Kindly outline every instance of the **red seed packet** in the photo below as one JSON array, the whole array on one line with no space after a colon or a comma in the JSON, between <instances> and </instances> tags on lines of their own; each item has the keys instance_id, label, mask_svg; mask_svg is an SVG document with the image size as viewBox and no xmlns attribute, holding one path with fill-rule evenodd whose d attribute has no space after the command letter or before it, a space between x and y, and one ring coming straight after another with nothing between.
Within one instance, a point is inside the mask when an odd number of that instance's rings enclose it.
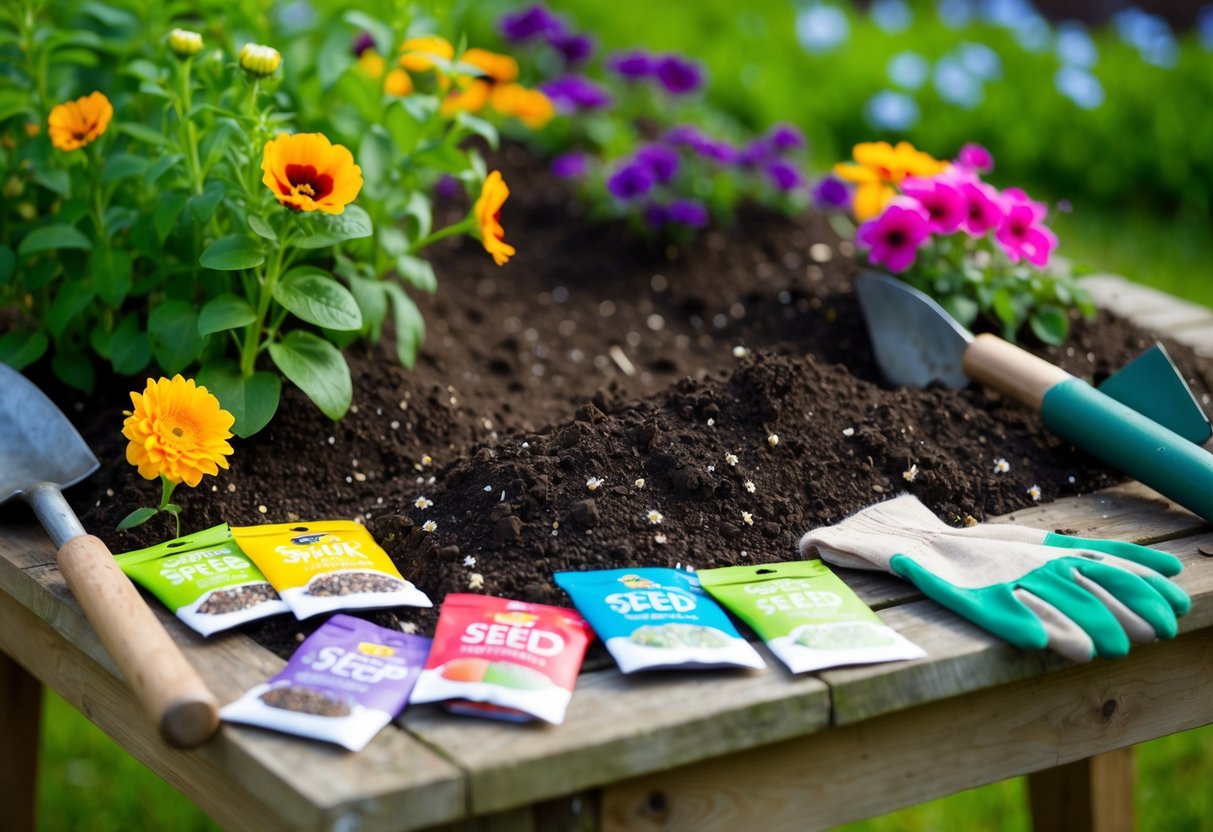
<instances>
[{"instance_id":1,"label":"red seed packet","mask_svg":"<svg viewBox=\"0 0 1213 832\"><path fill-rule=\"evenodd\" d=\"M471 594L451 594L443 603L431 653L409 701L415 703L461 700L467 703L484 703L494 708L454 707L457 712L516 720L519 712L554 724L562 723L592 631L581 616L571 609Z\"/></svg>"}]
</instances>

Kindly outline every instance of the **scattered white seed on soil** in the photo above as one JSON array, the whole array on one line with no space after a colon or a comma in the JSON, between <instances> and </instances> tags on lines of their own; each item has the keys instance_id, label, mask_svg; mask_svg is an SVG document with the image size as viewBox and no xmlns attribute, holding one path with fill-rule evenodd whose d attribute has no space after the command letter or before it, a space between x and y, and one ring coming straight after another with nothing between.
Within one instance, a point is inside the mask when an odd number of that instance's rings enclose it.
<instances>
[{"instance_id":1,"label":"scattered white seed on soil","mask_svg":"<svg viewBox=\"0 0 1213 832\"><path fill-rule=\"evenodd\" d=\"M744 484L745 490L749 493L755 493L756 489L756 485L752 481L748 480Z\"/></svg>"},{"instance_id":2,"label":"scattered white seed on soil","mask_svg":"<svg viewBox=\"0 0 1213 832\"><path fill-rule=\"evenodd\" d=\"M384 501L383 502L383 497L377 497L375 502L379 505L382 505Z\"/></svg>"},{"instance_id":3,"label":"scattered white seed on soil","mask_svg":"<svg viewBox=\"0 0 1213 832\"><path fill-rule=\"evenodd\" d=\"M228 484L227 489L229 493L233 493L237 490L235 484Z\"/></svg>"},{"instance_id":4,"label":"scattered white seed on soil","mask_svg":"<svg viewBox=\"0 0 1213 832\"><path fill-rule=\"evenodd\" d=\"M521 446L524 449L529 449L530 445L529 442L523 442Z\"/></svg>"},{"instance_id":5,"label":"scattered white seed on soil","mask_svg":"<svg viewBox=\"0 0 1213 832\"><path fill-rule=\"evenodd\" d=\"M268 510L266 505L260 504L257 509L260 514L266 514Z\"/></svg>"},{"instance_id":6,"label":"scattered white seed on soil","mask_svg":"<svg viewBox=\"0 0 1213 832\"><path fill-rule=\"evenodd\" d=\"M634 482L634 487L638 489L643 489L645 486L645 478L637 478Z\"/></svg>"},{"instance_id":7,"label":"scattered white seed on soil","mask_svg":"<svg viewBox=\"0 0 1213 832\"><path fill-rule=\"evenodd\" d=\"M476 558L470 555L469 555L464 558L463 563L465 567L475 567L476 563Z\"/></svg>"},{"instance_id":8,"label":"scattered white seed on soil","mask_svg":"<svg viewBox=\"0 0 1213 832\"><path fill-rule=\"evenodd\" d=\"M811 246L809 252L810 256L815 262L822 263L827 262L832 259L833 253L832 249L826 243L816 243Z\"/></svg>"},{"instance_id":9,"label":"scattered white seed on soil","mask_svg":"<svg viewBox=\"0 0 1213 832\"><path fill-rule=\"evenodd\" d=\"M421 459L421 463L423 466L427 466L431 465L433 461L432 457L428 454L424 454Z\"/></svg>"},{"instance_id":10,"label":"scattered white seed on soil","mask_svg":"<svg viewBox=\"0 0 1213 832\"><path fill-rule=\"evenodd\" d=\"M218 491L218 487L216 485L212 485L211 487L211 491L213 492L217 492Z\"/></svg>"},{"instance_id":11,"label":"scattered white seed on soil","mask_svg":"<svg viewBox=\"0 0 1213 832\"><path fill-rule=\"evenodd\" d=\"M401 622L399 626L401 631L406 634L416 634L418 630L418 626L414 623L410 622Z\"/></svg>"},{"instance_id":12,"label":"scattered white seed on soil","mask_svg":"<svg viewBox=\"0 0 1213 832\"><path fill-rule=\"evenodd\" d=\"M1010 471L1010 463L1004 458L999 458L995 460L993 467L993 472L997 474L1006 473Z\"/></svg>"},{"instance_id":13,"label":"scattered white seed on soil","mask_svg":"<svg viewBox=\"0 0 1213 832\"><path fill-rule=\"evenodd\" d=\"M715 472L715 464L710 464L712 465L708 465L706 470L710 474Z\"/></svg>"},{"instance_id":14,"label":"scattered white seed on soil","mask_svg":"<svg viewBox=\"0 0 1213 832\"><path fill-rule=\"evenodd\" d=\"M725 454L724 460L728 465L732 467L736 467L739 461L737 456L731 453Z\"/></svg>"},{"instance_id":15,"label":"scattered white seed on soil","mask_svg":"<svg viewBox=\"0 0 1213 832\"><path fill-rule=\"evenodd\" d=\"M664 545L667 541L667 536L662 533L657 533L654 537L654 542L659 545Z\"/></svg>"},{"instance_id":16,"label":"scattered white seed on soil","mask_svg":"<svg viewBox=\"0 0 1213 832\"><path fill-rule=\"evenodd\" d=\"M735 358L742 359L746 357L750 354L750 350L746 347L741 345L733 347L732 353Z\"/></svg>"},{"instance_id":17,"label":"scattered white seed on soil","mask_svg":"<svg viewBox=\"0 0 1213 832\"><path fill-rule=\"evenodd\" d=\"M753 516L751 512L746 511L742 513L742 519L745 524L752 526L754 522Z\"/></svg>"},{"instance_id":18,"label":"scattered white seed on soil","mask_svg":"<svg viewBox=\"0 0 1213 832\"><path fill-rule=\"evenodd\" d=\"M423 510L427 509L433 505L433 501L425 496L418 496L415 501L414 504L416 508Z\"/></svg>"},{"instance_id":19,"label":"scattered white seed on soil","mask_svg":"<svg viewBox=\"0 0 1213 832\"><path fill-rule=\"evenodd\" d=\"M334 445L336 440L334 436L329 436L327 439L327 443L331 445Z\"/></svg>"},{"instance_id":20,"label":"scattered white seed on soil","mask_svg":"<svg viewBox=\"0 0 1213 832\"><path fill-rule=\"evenodd\" d=\"M351 476L347 476L345 477L345 481L348 485L349 484L353 482L353 480Z\"/></svg>"},{"instance_id":21,"label":"scattered white seed on soil","mask_svg":"<svg viewBox=\"0 0 1213 832\"><path fill-rule=\"evenodd\" d=\"M713 418L709 418L705 424L709 427L714 427L715 425L715 419Z\"/></svg>"},{"instance_id":22,"label":"scattered white seed on soil","mask_svg":"<svg viewBox=\"0 0 1213 832\"><path fill-rule=\"evenodd\" d=\"M658 511L654 510L650 510L646 515L649 522L654 525L658 525L662 523L665 517Z\"/></svg>"},{"instance_id":23,"label":"scattered white seed on soil","mask_svg":"<svg viewBox=\"0 0 1213 832\"><path fill-rule=\"evenodd\" d=\"M851 437L855 434L855 430L853 427L849 427L842 430L843 435L847 437Z\"/></svg>"},{"instance_id":24,"label":"scattered white seed on soil","mask_svg":"<svg viewBox=\"0 0 1213 832\"><path fill-rule=\"evenodd\" d=\"M437 530L437 523L432 520L427 520L421 527L424 532L431 533Z\"/></svg>"},{"instance_id":25,"label":"scattered white seed on soil","mask_svg":"<svg viewBox=\"0 0 1213 832\"><path fill-rule=\"evenodd\" d=\"M479 573L472 573L469 575L468 588L471 589L481 589L484 585L484 577Z\"/></svg>"},{"instance_id":26,"label":"scattered white seed on soil","mask_svg":"<svg viewBox=\"0 0 1213 832\"><path fill-rule=\"evenodd\" d=\"M1040 501L1042 494L1040 487L1034 484L1027 489L1027 494L1032 500L1037 502Z\"/></svg>"},{"instance_id":27,"label":"scattered white seed on soil","mask_svg":"<svg viewBox=\"0 0 1213 832\"><path fill-rule=\"evenodd\" d=\"M649 329L653 331L660 331L664 328L665 324L664 318L660 315L655 313L648 316L646 320L646 324Z\"/></svg>"},{"instance_id":28,"label":"scattered white seed on soil","mask_svg":"<svg viewBox=\"0 0 1213 832\"><path fill-rule=\"evenodd\" d=\"M559 525L559 521L553 521L551 525L552 529L558 529L560 524Z\"/></svg>"},{"instance_id":29,"label":"scattered white seed on soil","mask_svg":"<svg viewBox=\"0 0 1213 832\"><path fill-rule=\"evenodd\" d=\"M493 491L493 487L490 485L485 485L483 489L485 493L490 493Z\"/></svg>"},{"instance_id":30,"label":"scattered white seed on soil","mask_svg":"<svg viewBox=\"0 0 1213 832\"><path fill-rule=\"evenodd\" d=\"M587 489L592 492L597 490L604 483L603 479L596 477L591 477L587 479L586 484Z\"/></svg>"},{"instance_id":31,"label":"scattered white seed on soil","mask_svg":"<svg viewBox=\"0 0 1213 832\"><path fill-rule=\"evenodd\" d=\"M907 470L902 473L903 479L908 482L914 482L918 476L919 470L917 464L912 464Z\"/></svg>"},{"instance_id":32,"label":"scattered white seed on soil","mask_svg":"<svg viewBox=\"0 0 1213 832\"><path fill-rule=\"evenodd\" d=\"M357 472L353 475L355 481L360 482L365 482L367 479L367 475L361 472Z\"/></svg>"},{"instance_id":33,"label":"scattered white seed on soil","mask_svg":"<svg viewBox=\"0 0 1213 832\"><path fill-rule=\"evenodd\" d=\"M393 420L390 424L390 428L393 430L398 430L400 427L400 421Z\"/></svg>"},{"instance_id":34,"label":"scattered white seed on soil","mask_svg":"<svg viewBox=\"0 0 1213 832\"><path fill-rule=\"evenodd\" d=\"M780 440L777 434L771 433L773 434L768 435L767 440L768 444L772 447L776 447L779 443Z\"/></svg>"}]
</instances>

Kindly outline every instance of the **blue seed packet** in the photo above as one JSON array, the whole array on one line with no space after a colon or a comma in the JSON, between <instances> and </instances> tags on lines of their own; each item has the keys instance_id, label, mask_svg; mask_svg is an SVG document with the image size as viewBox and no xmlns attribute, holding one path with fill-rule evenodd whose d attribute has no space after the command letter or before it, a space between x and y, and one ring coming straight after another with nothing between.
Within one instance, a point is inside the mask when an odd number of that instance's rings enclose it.
<instances>
[{"instance_id":1,"label":"blue seed packet","mask_svg":"<svg viewBox=\"0 0 1213 832\"><path fill-rule=\"evenodd\" d=\"M571 597L579 612L585 617L612 655L623 673L654 669L700 669L730 667L761 668L766 665L759 654L738 632L725 613L701 588L698 580L693 574L673 568L642 568L556 573L555 580Z\"/></svg>"}]
</instances>

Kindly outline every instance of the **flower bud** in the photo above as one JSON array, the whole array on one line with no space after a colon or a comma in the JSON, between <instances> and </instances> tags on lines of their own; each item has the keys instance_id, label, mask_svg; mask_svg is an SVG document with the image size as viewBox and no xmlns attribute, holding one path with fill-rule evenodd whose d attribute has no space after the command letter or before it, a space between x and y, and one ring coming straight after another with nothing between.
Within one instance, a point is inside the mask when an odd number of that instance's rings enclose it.
<instances>
[{"instance_id":1,"label":"flower bud","mask_svg":"<svg viewBox=\"0 0 1213 832\"><path fill-rule=\"evenodd\" d=\"M173 28L168 35L168 45L177 57L183 60L197 54L202 49L203 43L201 35L196 32L179 28Z\"/></svg>"},{"instance_id":2,"label":"flower bud","mask_svg":"<svg viewBox=\"0 0 1213 832\"><path fill-rule=\"evenodd\" d=\"M247 43L241 49L239 55L239 63L242 68L251 75L260 78L267 77L275 73L281 65L281 55L277 50L271 47L252 43Z\"/></svg>"}]
</instances>

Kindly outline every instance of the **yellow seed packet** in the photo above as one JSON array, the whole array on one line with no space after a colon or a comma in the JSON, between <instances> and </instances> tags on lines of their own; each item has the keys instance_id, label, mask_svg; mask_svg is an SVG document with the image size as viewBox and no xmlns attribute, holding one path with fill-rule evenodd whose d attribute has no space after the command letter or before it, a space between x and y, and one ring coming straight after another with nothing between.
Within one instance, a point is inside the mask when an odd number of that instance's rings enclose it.
<instances>
[{"instance_id":1,"label":"yellow seed packet","mask_svg":"<svg viewBox=\"0 0 1213 832\"><path fill-rule=\"evenodd\" d=\"M299 619L334 610L376 608L405 605L423 607L433 606L429 598L401 575L387 554L364 527L351 521L335 520L231 528L232 535L245 553L251 558Z\"/></svg>"}]
</instances>

